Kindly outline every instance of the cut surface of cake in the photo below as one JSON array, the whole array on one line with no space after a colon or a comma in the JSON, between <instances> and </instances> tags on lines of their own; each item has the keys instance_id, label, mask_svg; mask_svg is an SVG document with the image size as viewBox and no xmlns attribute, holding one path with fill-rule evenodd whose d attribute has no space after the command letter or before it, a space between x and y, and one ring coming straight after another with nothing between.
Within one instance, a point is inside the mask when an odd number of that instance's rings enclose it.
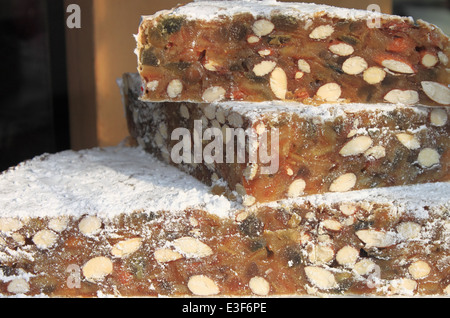
<instances>
[{"instance_id":1,"label":"cut surface of cake","mask_svg":"<svg viewBox=\"0 0 450 318\"><path fill-rule=\"evenodd\" d=\"M361 10L347 9L315 4L268 1L198 1L143 17L137 36L138 69L143 81L143 99L153 101L178 101L209 102L223 100L254 101L287 100L312 104L331 103L377 103L441 105L450 105L450 99L448 58L450 54L449 39L438 27L420 20Z\"/></svg>"},{"instance_id":2,"label":"cut surface of cake","mask_svg":"<svg viewBox=\"0 0 450 318\"><path fill-rule=\"evenodd\" d=\"M144 296L148 297L295 296L327 296L446 295L450 294L449 279L449 203L450 183L439 183L316 195L262 204L246 208L221 196L210 194L211 189L175 168L160 162L140 148L120 147L74 151L40 156L0 174L0 294L5 297L35 296L60 297Z\"/></svg>"}]
</instances>

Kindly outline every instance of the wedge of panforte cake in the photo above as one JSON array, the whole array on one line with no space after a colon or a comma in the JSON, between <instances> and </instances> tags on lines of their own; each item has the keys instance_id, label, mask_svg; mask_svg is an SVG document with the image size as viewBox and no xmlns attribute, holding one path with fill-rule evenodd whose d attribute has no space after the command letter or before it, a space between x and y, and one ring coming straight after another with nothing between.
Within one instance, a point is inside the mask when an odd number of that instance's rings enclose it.
<instances>
[{"instance_id":1,"label":"wedge of panforte cake","mask_svg":"<svg viewBox=\"0 0 450 318\"><path fill-rule=\"evenodd\" d=\"M235 196L247 205L306 195L412 184L450 181L450 133L449 108L382 104L323 104L318 106L281 102L243 102L225 101L216 103L166 102L147 102L140 100L141 82L138 74L124 74L121 86L130 134L141 146L161 159L180 168L208 185L217 184L226 189L235 192Z\"/></svg>"},{"instance_id":2,"label":"wedge of panforte cake","mask_svg":"<svg viewBox=\"0 0 450 318\"><path fill-rule=\"evenodd\" d=\"M138 69L143 81L143 99L153 101L178 101L209 102L223 100L254 101L287 100L313 104L334 102L345 103L391 103L437 105L450 105L448 57L450 53L449 38L437 27L420 20L362 10L347 9L314 4L267 1L198 1L143 17L137 36Z\"/></svg>"},{"instance_id":3,"label":"wedge of panforte cake","mask_svg":"<svg viewBox=\"0 0 450 318\"><path fill-rule=\"evenodd\" d=\"M449 183L437 183L365 190L309 196L256 205L247 209L222 196L211 194L210 188L172 166L162 163L140 148L119 146L111 148L64 152L40 156L0 174L0 295L5 296L91 297L110 296L216 296L320 296L449 295L450 243Z\"/></svg>"}]
</instances>

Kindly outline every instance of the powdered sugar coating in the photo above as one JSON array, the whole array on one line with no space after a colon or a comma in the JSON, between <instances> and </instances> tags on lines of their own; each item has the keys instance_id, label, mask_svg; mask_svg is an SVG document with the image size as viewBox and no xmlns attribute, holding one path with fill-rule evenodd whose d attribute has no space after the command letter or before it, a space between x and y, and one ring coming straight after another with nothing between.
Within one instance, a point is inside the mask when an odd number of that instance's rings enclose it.
<instances>
[{"instance_id":1,"label":"powdered sugar coating","mask_svg":"<svg viewBox=\"0 0 450 318\"><path fill-rule=\"evenodd\" d=\"M344 8L326 5L320 5L312 3L286 2L278 2L273 0L253 1L240 1L195 1L182 6L177 7L171 10L163 10L149 16L144 16L143 19L153 19L159 16L164 15L183 16L189 20L202 20L209 21L218 19L222 17L232 16L236 14L249 13L257 17L269 17L273 14L277 14L281 13L284 15L306 20L326 12L328 17L354 20L361 19L372 19L380 17L388 17L402 19L411 19L374 12L370 11Z\"/></svg>"},{"instance_id":2,"label":"powdered sugar coating","mask_svg":"<svg viewBox=\"0 0 450 318\"><path fill-rule=\"evenodd\" d=\"M98 148L76 152L68 151L50 155L42 155L11 169L0 176L0 210L3 217L50 217L62 215L77 216L89 214L105 218L135 211L155 212L160 211L180 211L190 208L202 208L211 213L226 218L232 207L232 203L223 197L210 194L209 187L182 172L159 161L139 148L119 147L103 148Z\"/></svg>"},{"instance_id":3,"label":"powdered sugar coating","mask_svg":"<svg viewBox=\"0 0 450 318\"><path fill-rule=\"evenodd\" d=\"M430 107L418 105L413 108L405 106L389 104L385 103L373 104L345 103L329 104L323 104L316 106L293 102L280 101L248 102L226 101L221 103L223 107L247 117L252 120L256 120L263 116L269 116L272 118L279 116L285 116L285 113L296 114L304 118L313 118L319 122L333 121L336 117L341 116L345 117L347 114L356 113L364 111L369 111L379 115L385 114L402 108L406 108L418 114L426 115Z\"/></svg>"},{"instance_id":4,"label":"powdered sugar coating","mask_svg":"<svg viewBox=\"0 0 450 318\"><path fill-rule=\"evenodd\" d=\"M348 202L358 203L365 202L391 205L398 210L406 213L419 219L426 219L429 215L429 210L433 208L438 208L447 211L450 209L450 182L439 182L437 183L431 183L412 185L369 189L345 192L346 193L330 193L318 195L313 195L287 200L283 204L299 204L309 202L314 206L325 205L330 205L335 203Z\"/></svg>"}]
</instances>

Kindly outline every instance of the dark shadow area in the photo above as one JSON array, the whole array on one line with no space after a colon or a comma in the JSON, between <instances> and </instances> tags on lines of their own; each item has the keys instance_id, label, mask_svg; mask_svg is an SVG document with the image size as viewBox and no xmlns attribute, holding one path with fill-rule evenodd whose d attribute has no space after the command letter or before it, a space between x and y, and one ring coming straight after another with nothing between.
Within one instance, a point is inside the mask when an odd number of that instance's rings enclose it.
<instances>
[{"instance_id":1,"label":"dark shadow area","mask_svg":"<svg viewBox=\"0 0 450 318\"><path fill-rule=\"evenodd\" d=\"M404 16L412 16L415 20L420 19L425 21L436 25L442 29L447 35L450 34L450 0L393 0L393 14Z\"/></svg>"},{"instance_id":2,"label":"dark shadow area","mask_svg":"<svg viewBox=\"0 0 450 318\"><path fill-rule=\"evenodd\" d=\"M65 14L63 0L1 0L0 5L0 40L1 44L0 61L0 171L45 152L52 153L70 148L69 136L65 38Z\"/></svg>"}]
</instances>

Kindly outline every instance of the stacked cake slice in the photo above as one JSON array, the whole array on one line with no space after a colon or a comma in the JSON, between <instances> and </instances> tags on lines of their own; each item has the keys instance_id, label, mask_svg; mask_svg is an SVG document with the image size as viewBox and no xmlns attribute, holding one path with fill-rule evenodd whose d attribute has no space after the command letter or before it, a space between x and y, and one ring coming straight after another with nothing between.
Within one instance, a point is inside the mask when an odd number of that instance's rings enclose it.
<instances>
[{"instance_id":1,"label":"stacked cake slice","mask_svg":"<svg viewBox=\"0 0 450 318\"><path fill-rule=\"evenodd\" d=\"M329 102L426 104L431 105L446 105L450 104L448 66L448 37L437 28L422 21L415 22L411 19L359 10L350 10L312 4L265 1L199 1L143 18L137 37L137 53L139 60L139 72L144 80L144 90L143 99L153 101L159 100L205 102L224 100L259 101L276 100L290 100L313 104Z\"/></svg>"},{"instance_id":2,"label":"stacked cake slice","mask_svg":"<svg viewBox=\"0 0 450 318\"><path fill-rule=\"evenodd\" d=\"M124 74L125 106L131 135L146 149L168 163L174 164L209 185L225 185L225 189L231 191L248 206L256 202L266 202L305 195L432 182L449 181L450 125L447 119L450 113L446 108L379 104L375 105L359 104L324 104L317 106L283 102L235 102L227 101L215 103L169 102L146 102L139 100L141 83L138 74Z\"/></svg>"},{"instance_id":3,"label":"stacked cake slice","mask_svg":"<svg viewBox=\"0 0 450 318\"><path fill-rule=\"evenodd\" d=\"M47 296L54 297L147 296L170 295L186 293L186 288L177 288L184 283L169 273L174 269L156 255L175 239L198 233L200 242L205 241L207 235L200 232L201 228L216 224L224 230L230 222L228 214L233 205L227 199L210 194L208 187L177 169L166 165L140 149L120 146L103 149L90 149L77 152L71 151L39 156L7 171L0 175L0 296ZM181 260L191 262L198 259L192 257Z\"/></svg>"},{"instance_id":4,"label":"stacked cake slice","mask_svg":"<svg viewBox=\"0 0 450 318\"><path fill-rule=\"evenodd\" d=\"M308 196L242 208L224 197L211 194L209 187L183 172L160 161L138 147L112 147L40 156L11 169L0 176L0 294L4 296L83 297L121 296L125 297L254 296L327 296L448 295L450 291L449 279L450 261L449 183L431 183L419 185L364 190Z\"/></svg>"}]
</instances>

